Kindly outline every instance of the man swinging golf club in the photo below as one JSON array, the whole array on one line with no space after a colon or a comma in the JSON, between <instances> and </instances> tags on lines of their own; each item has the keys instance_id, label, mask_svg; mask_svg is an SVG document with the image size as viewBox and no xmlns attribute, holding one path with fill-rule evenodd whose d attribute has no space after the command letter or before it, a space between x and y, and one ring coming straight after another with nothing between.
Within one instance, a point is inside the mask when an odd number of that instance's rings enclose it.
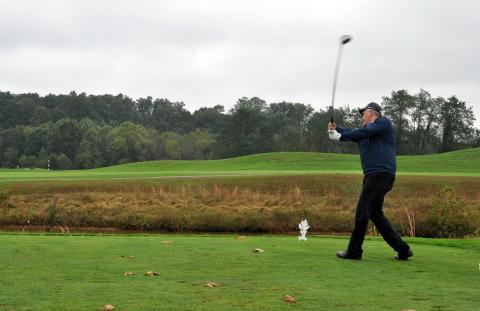
<instances>
[{"instance_id":1,"label":"man swinging golf club","mask_svg":"<svg viewBox=\"0 0 480 311\"><path fill-rule=\"evenodd\" d=\"M361 259L363 251L362 246L367 231L369 219L372 220L377 229L387 243L398 253L395 258L399 260L406 260L413 255L410 248L392 227L389 221L385 216L382 210L385 194L391 190L395 179L396 167L396 150L393 127L390 121L381 114L382 107L373 102L358 110L362 116L363 129L348 129L337 126L332 121L328 125L328 135L331 140L342 141L352 141L358 144L360 152L361 163L364 175L363 186L356 210L354 227L347 250L337 252L337 257L345 259Z\"/></svg>"}]
</instances>

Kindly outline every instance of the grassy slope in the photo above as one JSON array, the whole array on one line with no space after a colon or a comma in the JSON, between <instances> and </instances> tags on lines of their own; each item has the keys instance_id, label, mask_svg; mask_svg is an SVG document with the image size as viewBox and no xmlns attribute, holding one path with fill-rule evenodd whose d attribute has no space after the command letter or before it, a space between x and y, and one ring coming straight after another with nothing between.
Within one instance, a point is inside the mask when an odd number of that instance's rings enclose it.
<instances>
[{"instance_id":1,"label":"grassy slope","mask_svg":"<svg viewBox=\"0 0 480 311\"><path fill-rule=\"evenodd\" d=\"M278 152L253 155L229 159L208 161L155 161L139 163L133 163L94 170L103 172L110 171L233 171L240 170L262 171L275 170L279 171L286 170L313 171L360 171L359 155L304 152ZM398 156L398 172L416 172L467 173L480 173L480 148L475 148L440 154L416 156Z\"/></svg>"},{"instance_id":2,"label":"grassy slope","mask_svg":"<svg viewBox=\"0 0 480 311\"><path fill-rule=\"evenodd\" d=\"M400 310L408 309L423 310L478 310L478 267L480 240L447 241L443 240L409 239L410 243L416 254L409 262L399 262L392 259L393 253L382 240L374 238L366 239L364 260L351 262L335 258L334 253L348 244L346 238L311 238L306 242L298 242L295 237L249 237L245 240L237 240L232 236L192 236L170 235L124 236L80 236L10 235L0 234L2 273L0 285L0 310L100 310L104 304L112 304L119 310L289 310ZM288 305L281 300L286 293L295 296L298 301L295 305ZM161 272L159 277L146 277L141 274L150 270ZM203 286L208 281L218 282L220 287L211 289ZM249 251L256 247L264 248L265 254L254 254ZM125 271L136 272L134 276L122 276ZM171 240L173 244L162 244L161 240ZM137 256L131 260L125 256Z\"/></svg>"},{"instance_id":3,"label":"grassy slope","mask_svg":"<svg viewBox=\"0 0 480 311\"><path fill-rule=\"evenodd\" d=\"M0 169L0 180L56 179L97 178L129 178L186 175L223 175L294 174L323 173L361 173L358 155L288 152L260 154L229 159L202 161L154 161L134 163L90 170L55 171L49 172L40 169L32 170L27 169L19 170ZM448 153L418 156L398 156L398 173L403 174L446 175L473 176L480 176L480 148L474 148Z\"/></svg>"}]
</instances>

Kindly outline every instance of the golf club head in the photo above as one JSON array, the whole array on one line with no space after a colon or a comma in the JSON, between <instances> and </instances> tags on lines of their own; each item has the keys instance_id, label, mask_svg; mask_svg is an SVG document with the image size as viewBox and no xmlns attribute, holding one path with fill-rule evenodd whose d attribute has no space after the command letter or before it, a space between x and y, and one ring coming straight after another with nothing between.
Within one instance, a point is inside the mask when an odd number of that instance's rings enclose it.
<instances>
[{"instance_id":1,"label":"golf club head","mask_svg":"<svg viewBox=\"0 0 480 311\"><path fill-rule=\"evenodd\" d=\"M344 45L353 40L353 37L350 35L342 35L339 39L341 44Z\"/></svg>"}]
</instances>

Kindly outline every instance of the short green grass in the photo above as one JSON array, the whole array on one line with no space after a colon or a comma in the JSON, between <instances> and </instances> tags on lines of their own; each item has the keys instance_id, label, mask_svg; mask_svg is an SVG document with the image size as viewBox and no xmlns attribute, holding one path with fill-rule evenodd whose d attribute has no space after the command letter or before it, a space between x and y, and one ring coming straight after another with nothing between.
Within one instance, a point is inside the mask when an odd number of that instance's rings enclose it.
<instances>
[{"instance_id":1,"label":"short green grass","mask_svg":"<svg viewBox=\"0 0 480 311\"><path fill-rule=\"evenodd\" d=\"M392 259L394 252L379 238L366 238L364 259L360 261L348 261L335 258L335 252L347 245L347 238L311 237L305 242L298 242L295 236L249 236L244 240L237 240L235 236L141 235L33 235L0 233L0 259L2 280L0 284L0 310L100 310L106 304L113 304L119 310L381 310L478 310L480 281L480 240L440 240L408 239L415 255L411 261L399 262ZM286 294L296 297L297 301L294 305L282 302ZM160 272L160 276L148 277L142 274L151 270ZM210 281L217 282L220 287L210 288L203 286ZM264 248L264 253L252 253L251 248ZM131 276L123 276L126 271L136 272ZM162 244L162 240L170 240L172 244Z\"/></svg>"},{"instance_id":2,"label":"short green grass","mask_svg":"<svg viewBox=\"0 0 480 311\"><path fill-rule=\"evenodd\" d=\"M0 169L0 182L17 181L42 180L91 179L120 179L153 178L173 176L206 176L237 175L243 176L260 175L297 175L327 173L338 173L361 174L359 155L304 152L276 152L219 160L175 161L152 161L133 163L89 170L48 171L41 169ZM480 177L480 148L473 148L458 151L440 154L416 156L398 156L398 173L412 175L470 176Z\"/></svg>"}]
</instances>

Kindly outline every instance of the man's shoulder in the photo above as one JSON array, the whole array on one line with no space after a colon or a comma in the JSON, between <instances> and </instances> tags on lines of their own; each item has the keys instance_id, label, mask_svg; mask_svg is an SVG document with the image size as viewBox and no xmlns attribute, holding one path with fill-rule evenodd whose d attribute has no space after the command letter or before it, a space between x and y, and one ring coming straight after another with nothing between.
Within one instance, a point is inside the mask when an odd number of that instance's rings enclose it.
<instances>
[{"instance_id":1,"label":"man's shoulder","mask_svg":"<svg viewBox=\"0 0 480 311\"><path fill-rule=\"evenodd\" d=\"M387 118L383 116L380 117L375 121L378 122L386 126L391 127L392 127L392 125L391 121Z\"/></svg>"}]
</instances>

